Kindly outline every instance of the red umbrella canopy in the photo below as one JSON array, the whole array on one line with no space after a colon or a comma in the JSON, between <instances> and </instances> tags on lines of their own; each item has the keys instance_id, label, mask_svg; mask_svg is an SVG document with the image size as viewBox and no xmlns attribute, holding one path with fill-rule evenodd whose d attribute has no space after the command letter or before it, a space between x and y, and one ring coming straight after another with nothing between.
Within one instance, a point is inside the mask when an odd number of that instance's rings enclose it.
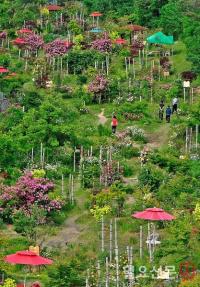
<instances>
[{"instance_id":1,"label":"red umbrella canopy","mask_svg":"<svg viewBox=\"0 0 200 287\"><path fill-rule=\"evenodd\" d=\"M28 34L33 33L33 31L29 29L25 28L23 28L19 30L18 33L19 34Z\"/></svg>"},{"instance_id":2,"label":"red umbrella canopy","mask_svg":"<svg viewBox=\"0 0 200 287\"><path fill-rule=\"evenodd\" d=\"M8 73L10 71L8 69L1 66L0 67L0 74L3 73Z\"/></svg>"},{"instance_id":3,"label":"red umbrella canopy","mask_svg":"<svg viewBox=\"0 0 200 287\"><path fill-rule=\"evenodd\" d=\"M26 43L25 39L21 38L16 38L16 39L12 41L14 45L22 45L26 44Z\"/></svg>"},{"instance_id":4,"label":"red umbrella canopy","mask_svg":"<svg viewBox=\"0 0 200 287\"><path fill-rule=\"evenodd\" d=\"M153 207L155 208L148 208L145 210L141 212L138 212L132 215L132 217L139 219L149 220L154 221L170 221L176 218L163 210L164 209L157 208Z\"/></svg>"},{"instance_id":5,"label":"red umbrella canopy","mask_svg":"<svg viewBox=\"0 0 200 287\"><path fill-rule=\"evenodd\" d=\"M103 14L97 11L96 11L92 13L91 12L90 16L95 17L99 17L103 15Z\"/></svg>"},{"instance_id":6,"label":"red umbrella canopy","mask_svg":"<svg viewBox=\"0 0 200 287\"><path fill-rule=\"evenodd\" d=\"M49 5L45 7L50 11L58 11L62 10L62 7L57 5Z\"/></svg>"},{"instance_id":7,"label":"red umbrella canopy","mask_svg":"<svg viewBox=\"0 0 200 287\"><path fill-rule=\"evenodd\" d=\"M115 40L114 39L114 43L115 43L119 45L126 44L127 42L125 39L119 38Z\"/></svg>"},{"instance_id":8,"label":"red umbrella canopy","mask_svg":"<svg viewBox=\"0 0 200 287\"><path fill-rule=\"evenodd\" d=\"M37 255L33 252L29 251L20 251L13 254L9 255L5 257L5 261L9 263L27 265L31 265L35 266L42 265L49 265L53 263L53 261L49 259Z\"/></svg>"}]
</instances>

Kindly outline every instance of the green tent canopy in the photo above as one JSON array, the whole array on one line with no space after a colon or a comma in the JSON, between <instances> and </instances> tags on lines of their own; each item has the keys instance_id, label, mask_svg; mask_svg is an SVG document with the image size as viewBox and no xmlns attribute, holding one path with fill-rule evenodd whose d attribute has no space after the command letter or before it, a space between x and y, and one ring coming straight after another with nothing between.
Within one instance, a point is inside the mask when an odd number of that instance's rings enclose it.
<instances>
[{"instance_id":1,"label":"green tent canopy","mask_svg":"<svg viewBox=\"0 0 200 287\"><path fill-rule=\"evenodd\" d=\"M153 44L158 44L169 45L174 44L174 41L173 36L167 36L161 32L158 32L152 35L147 38L147 42Z\"/></svg>"}]
</instances>

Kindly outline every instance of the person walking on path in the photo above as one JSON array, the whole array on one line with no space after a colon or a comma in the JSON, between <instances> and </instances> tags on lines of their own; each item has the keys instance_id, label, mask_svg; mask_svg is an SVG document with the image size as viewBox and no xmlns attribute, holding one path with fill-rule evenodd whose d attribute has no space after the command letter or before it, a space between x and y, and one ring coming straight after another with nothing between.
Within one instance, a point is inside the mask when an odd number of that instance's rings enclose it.
<instances>
[{"instance_id":1,"label":"person walking on path","mask_svg":"<svg viewBox=\"0 0 200 287\"><path fill-rule=\"evenodd\" d=\"M170 106L168 106L166 110L166 122L169 123L170 123L170 119L171 117L172 111Z\"/></svg>"},{"instance_id":2,"label":"person walking on path","mask_svg":"<svg viewBox=\"0 0 200 287\"><path fill-rule=\"evenodd\" d=\"M112 133L115 134L116 132L117 127L118 125L118 121L115 115L112 117L112 124L111 122L112 129Z\"/></svg>"},{"instance_id":3,"label":"person walking on path","mask_svg":"<svg viewBox=\"0 0 200 287\"><path fill-rule=\"evenodd\" d=\"M174 99L173 97L172 104L172 115L175 111L177 114L178 103L178 99L176 96Z\"/></svg>"},{"instance_id":4,"label":"person walking on path","mask_svg":"<svg viewBox=\"0 0 200 287\"><path fill-rule=\"evenodd\" d=\"M164 102L162 99L159 105L159 118L162 122L163 119L164 113Z\"/></svg>"}]
</instances>

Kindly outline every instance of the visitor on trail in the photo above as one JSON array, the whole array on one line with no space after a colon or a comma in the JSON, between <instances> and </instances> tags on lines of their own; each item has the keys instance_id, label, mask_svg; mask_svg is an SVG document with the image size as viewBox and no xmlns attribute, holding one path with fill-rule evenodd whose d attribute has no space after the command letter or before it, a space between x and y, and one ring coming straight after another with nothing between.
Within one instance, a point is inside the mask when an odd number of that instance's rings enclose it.
<instances>
[{"instance_id":1,"label":"visitor on trail","mask_svg":"<svg viewBox=\"0 0 200 287\"><path fill-rule=\"evenodd\" d=\"M172 114L175 112L177 112L178 103L178 99L176 96L172 101Z\"/></svg>"},{"instance_id":2,"label":"visitor on trail","mask_svg":"<svg viewBox=\"0 0 200 287\"><path fill-rule=\"evenodd\" d=\"M164 107L164 100L161 100L159 105L161 109Z\"/></svg>"},{"instance_id":3,"label":"visitor on trail","mask_svg":"<svg viewBox=\"0 0 200 287\"><path fill-rule=\"evenodd\" d=\"M168 122L169 124L171 116L172 112L171 108L169 105L166 110L166 122Z\"/></svg>"},{"instance_id":4,"label":"visitor on trail","mask_svg":"<svg viewBox=\"0 0 200 287\"><path fill-rule=\"evenodd\" d=\"M112 124L111 122L112 129L112 133L114 133L115 135L118 124L118 121L115 115L114 115L112 119Z\"/></svg>"},{"instance_id":5,"label":"visitor on trail","mask_svg":"<svg viewBox=\"0 0 200 287\"><path fill-rule=\"evenodd\" d=\"M162 122L163 118L164 112L164 107L160 108L162 107L159 107L159 118Z\"/></svg>"}]
</instances>

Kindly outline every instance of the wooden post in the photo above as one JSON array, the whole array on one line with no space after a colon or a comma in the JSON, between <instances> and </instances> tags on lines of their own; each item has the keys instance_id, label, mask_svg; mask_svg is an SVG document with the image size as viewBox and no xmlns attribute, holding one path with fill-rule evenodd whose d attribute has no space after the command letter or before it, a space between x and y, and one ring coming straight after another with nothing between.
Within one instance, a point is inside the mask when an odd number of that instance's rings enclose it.
<instances>
[{"instance_id":1,"label":"wooden post","mask_svg":"<svg viewBox=\"0 0 200 287\"><path fill-rule=\"evenodd\" d=\"M143 255L143 229L141 225L140 227L140 259L142 259Z\"/></svg>"},{"instance_id":2,"label":"wooden post","mask_svg":"<svg viewBox=\"0 0 200 287\"><path fill-rule=\"evenodd\" d=\"M132 59L132 63L133 63L132 67L133 71L133 77L135 80L136 75L135 70L135 61L133 57Z\"/></svg>"},{"instance_id":3,"label":"wooden post","mask_svg":"<svg viewBox=\"0 0 200 287\"><path fill-rule=\"evenodd\" d=\"M101 251L104 252L104 218L102 215L101 222Z\"/></svg>"},{"instance_id":4,"label":"wooden post","mask_svg":"<svg viewBox=\"0 0 200 287\"><path fill-rule=\"evenodd\" d=\"M100 283L101 271L100 262L98 259L97 264L97 276L98 274L97 281L97 285L98 287Z\"/></svg>"},{"instance_id":5,"label":"wooden post","mask_svg":"<svg viewBox=\"0 0 200 287\"><path fill-rule=\"evenodd\" d=\"M69 188L68 186L69 190L69 201L71 204L71 186L72 180L72 176L70 173L69 178Z\"/></svg>"}]
</instances>

